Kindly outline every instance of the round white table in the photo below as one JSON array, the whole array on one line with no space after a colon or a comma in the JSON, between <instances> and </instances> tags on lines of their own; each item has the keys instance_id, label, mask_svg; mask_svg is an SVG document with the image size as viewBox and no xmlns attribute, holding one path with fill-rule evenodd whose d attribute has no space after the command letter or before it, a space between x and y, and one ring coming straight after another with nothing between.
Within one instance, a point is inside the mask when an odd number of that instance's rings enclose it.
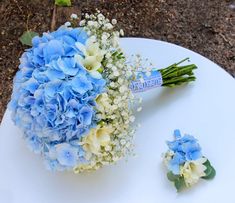
<instances>
[{"instance_id":1,"label":"round white table","mask_svg":"<svg viewBox=\"0 0 235 203\"><path fill-rule=\"evenodd\" d=\"M115 165L106 167L93 173L76 175L72 173L64 172L53 173L46 170L40 157L29 151L21 137L21 132L15 127L10 118L10 111L6 111L0 127L0 203L131 203L154 203L158 202L165 203L199 203L212 202L217 203L222 202L231 203L235 202L234 188L235 178L235 162L234 158L235 134L235 80L221 68L212 62L198 54L175 45L164 42L146 39L134 38L126 38L121 40L121 44L127 55L138 54L148 58L159 68L167 66L184 58L188 57L199 67L196 71L197 81L193 83L172 89L166 88L159 88L143 93L143 111L137 114L137 121L143 125L136 134L135 145L136 157L129 157L128 161L120 161ZM195 187L182 193L177 194L173 185L166 179L166 172L162 164L161 154L168 149L164 141L173 139L172 133L177 127L183 132L191 134L198 138L203 150L204 155L208 157L218 172L215 179L211 181L202 181Z\"/></svg>"}]
</instances>

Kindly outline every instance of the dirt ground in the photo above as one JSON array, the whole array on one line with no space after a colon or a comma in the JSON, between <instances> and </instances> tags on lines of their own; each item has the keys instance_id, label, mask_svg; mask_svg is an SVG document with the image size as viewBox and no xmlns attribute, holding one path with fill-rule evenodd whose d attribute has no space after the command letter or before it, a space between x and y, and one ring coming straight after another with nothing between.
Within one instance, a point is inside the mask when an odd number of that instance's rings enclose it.
<instances>
[{"instance_id":1,"label":"dirt ground","mask_svg":"<svg viewBox=\"0 0 235 203\"><path fill-rule=\"evenodd\" d=\"M111 18L116 18L119 23L119 27L124 29L126 36L146 37L171 42L195 51L205 56L220 65L232 75L235 76L235 1L231 0L86 0L73 0L73 8L57 8L56 25L66 21L66 17L72 12L76 11L80 13L91 12L97 8ZM12 89L12 80L17 70L19 62L18 58L27 47L22 45L19 41L19 38L26 29L41 33L51 29L51 25L54 7L54 0L0 0L0 120L6 108L7 102L9 101ZM63 9L65 9L65 15L63 16Z\"/></svg>"}]
</instances>

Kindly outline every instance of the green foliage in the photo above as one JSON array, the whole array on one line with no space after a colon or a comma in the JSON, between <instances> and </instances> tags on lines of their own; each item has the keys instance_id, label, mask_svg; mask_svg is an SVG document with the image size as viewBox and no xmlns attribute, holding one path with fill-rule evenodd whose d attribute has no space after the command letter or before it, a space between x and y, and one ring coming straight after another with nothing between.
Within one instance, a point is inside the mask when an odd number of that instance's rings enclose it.
<instances>
[{"instance_id":1,"label":"green foliage","mask_svg":"<svg viewBox=\"0 0 235 203\"><path fill-rule=\"evenodd\" d=\"M180 177L178 176L180 175L174 175L170 170L167 174L168 181L169 180L173 182Z\"/></svg>"},{"instance_id":2,"label":"green foliage","mask_svg":"<svg viewBox=\"0 0 235 203\"><path fill-rule=\"evenodd\" d=\"M19 39L22 44L25 45L32 46L32 38L39 35L38 34L38 33L31 31L25 31Z\"/></svg>"},{"instance_id":3,"label":"green foliage","mask_svg":"<svg viewBox=\"0 0 235 203\"><path fill-rule=\"evenodd\" d=\"M214 178L216 174L216 173L215 169L211 165L208 159L204 164L207 168L205 172L206 174L203 178L202 176L203 179L210 180Z\"/></svg>"},{"instance_id":4,"label":"green foliage","mask_svg":"<svg viewBox=\"0 0 235 203\"><path fill-rule=\"evenodd\" d=\"M183 177L180 177L174 181L175 186L177 190L177 192L179 192L186 188L186 185Z\"/></svg>"},{"instance_id":5,"label":"green foliage","mask_svg":"<svg viewBox=\"0 0 235 203\"><path fill-rule=\"evenodd\" d=\"M71 0L55 0L55 4L59 6L71 6Z\"/></svg>"},{"instance_id":6,"label":"green foliage","mask_svg":"<svg viewBox=\"0 0 235 203\"><path fill-rule=\"evenodd\" d=\"M177 190L177 192L180 192L181 191L186 187L184 179L182 176L177 175L173 174L171 171L167 173L167 177L170 181L174 183L175 187Z\"/></svg>"}]
</instances>

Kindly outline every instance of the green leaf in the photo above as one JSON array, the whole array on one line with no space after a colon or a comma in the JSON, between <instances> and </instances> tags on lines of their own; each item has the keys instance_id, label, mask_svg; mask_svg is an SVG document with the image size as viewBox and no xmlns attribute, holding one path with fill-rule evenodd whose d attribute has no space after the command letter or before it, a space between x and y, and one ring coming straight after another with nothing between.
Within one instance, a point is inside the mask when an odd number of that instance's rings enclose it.
<instances>
[{"instance_id":1,"label":"green leaf","mask_svg":"<svg viewBox=\"0 0 235 203\"><path fill-rule=\"evenodd\" d=\"M55 0L55 4L59 6L71 6L71 0Z\"/></svg>"},{"instance_id":2,"label":"green leaf","mask_svg":"<svg viewBox=\"0 0 235 203\"><path fill-rule=\"evenodd\" d=\"M25 31L19 39L22 44L25 45L32 46L32 38L39 35L38 34L38 33L31 31Z\"/></svg>"},{"instance_id":3,"label":"green leaf","mask_svg":"<svg viewBox=\"0 0 235 203\"><path fill-rule=\"evenodd\" d=\"M167 174L167 176L168 180L172 181L174 183L175 187L177 190L177 192L179 192L183 190L186 186L185 182L183 177L178 175L173 174L170 170Z\"/></svg>"},{"instance_id":4,"label":"green leaf","mask_svg":"<svg viewBox=\"0 0 235 203\"><path fill-rule=\"evenodd\" d=\"M170 170L167 174L168 181L169 180L173 182L178 179L179 179L179 175L177 175L173 174Z\"/></svg>"},{"instance_id":5,"label":"green leaf","mask_svg":"<svg viewBox=\"0 0 235 203\"><path fill-rule=\"evenodd\" d=\"M211 165L208 159L204 164L207 168L205 172L206 174L203 178L202 176L203 179L210 180L214 178L216 174L216 173L215 169Z\"/></svg>"},{"instance_id":6,"label":"green leaf","mask_svg":"<svg viewBox=\"0 0 235 203\"><path fill-rule=\"evenodd\" d=\"M179 192L186 188L186 185L183 177L181 177L177 179L174 181L174 184L177 190L177 192Z\"/></svg>"}]
</instances>

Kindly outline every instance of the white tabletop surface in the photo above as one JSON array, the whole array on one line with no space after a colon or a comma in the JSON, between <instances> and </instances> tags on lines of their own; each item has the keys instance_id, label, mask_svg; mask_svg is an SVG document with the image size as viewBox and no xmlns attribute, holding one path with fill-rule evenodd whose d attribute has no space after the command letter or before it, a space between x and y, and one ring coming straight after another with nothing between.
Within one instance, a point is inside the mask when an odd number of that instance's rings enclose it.
<instances>
[{"instance_id":1,"label":"white tabletop surface","mask_svg":"<svg viewBox=\"0 0 235 203\"><path fill-rule=\"evenodd\" d=\"M10 118L10 113L7 109L0 128L0 203L7 203L174 203L204 203L208 202L219 203L234 203L235 165L234 153L235 141L235 80L218 66L202 56L181 47L163 42L152 40L133 38L126 38L121 40L122 46L128 55L139 54L150 59L158 68L165 67L186 57L190 57L191 61L199 66L196 71L197 81L189 85L185 85L174 89L158 88L142 94L144 102L143 111L137 114L137 121L143 125L136 134L136 157L131 157L127 161L121 161L115 165L106 167L93 173L76 175L71 173L52 173L46 170L40 157L29 151L21 137L21 132L15 127ZM177 195L173 185L166 179L166 172L162 166L161 153L167 150L165 140L172 140L172 131L178 127L183 132L192 134L198 138L204 153L211 161L217 171L217 177L212 181L201 181L196 187Z\"/></svg>"}]
</instances>

